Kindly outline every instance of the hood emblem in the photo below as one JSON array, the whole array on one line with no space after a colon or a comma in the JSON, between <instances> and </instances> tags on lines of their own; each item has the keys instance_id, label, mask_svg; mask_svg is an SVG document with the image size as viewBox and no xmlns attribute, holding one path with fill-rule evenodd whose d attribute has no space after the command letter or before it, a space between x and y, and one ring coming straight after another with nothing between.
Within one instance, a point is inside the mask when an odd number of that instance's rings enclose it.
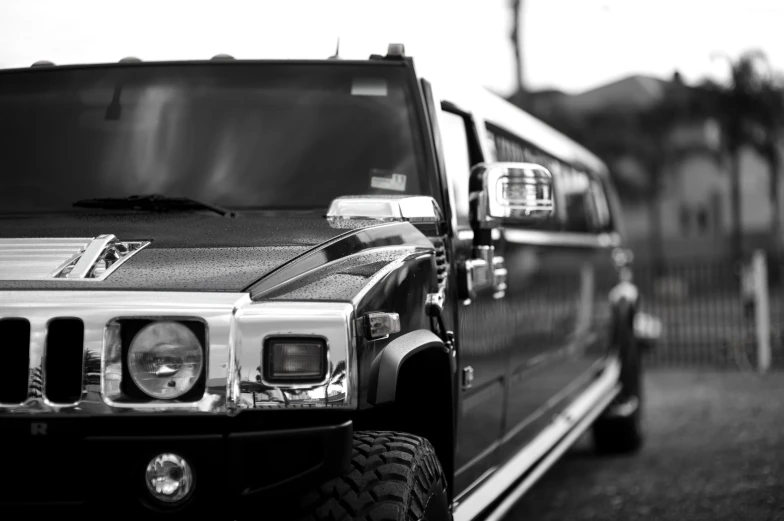
<instances>
[{"instance_id":1,"label":"hood emblem","mask_svg":"<svg viewBox=\"0 0 784 521\"><path fill-rule=\"evenodd\" d=\"M150 241L121 242L113 235L102 235L94 238L32 238L0 239L0 280L12 281L27 280L103 280L133 255L148 245Z\"/></svg>"}]
</instances>

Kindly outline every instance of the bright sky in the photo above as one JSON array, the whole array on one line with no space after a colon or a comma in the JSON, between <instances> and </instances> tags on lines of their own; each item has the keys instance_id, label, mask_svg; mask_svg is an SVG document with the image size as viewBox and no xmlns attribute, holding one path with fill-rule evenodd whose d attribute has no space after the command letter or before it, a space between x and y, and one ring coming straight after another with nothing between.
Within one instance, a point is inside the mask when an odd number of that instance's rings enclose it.
<instances>
[{"instance_id":1,"label":"bright sky","mask_svg":"<svg viewBox=\"0 0 784 521\"><path fill-rule=\"evenodd\" d=\"M224 52L239 58L321 58L333 54L337 36L341 36L341 56L348 58L366 58L370 52L384 54L388 42L403 42L417 63L470 74L477 82L499 93L508 94L514 86L514 64L509 32L511 21L509 0L276 0L0 0L0 67L27 66L41 58L61 63L115 61L127 55L148 59L202 59ZM555 87L575 93L635 72L668 77L678 68L688 82L708 75L718 79L726 77L726 63L710 59L713 52L724 51L735 57L745 49L758 48L766 52L774 68L784 70L784 46L780 40L784 21L784 0L525 0L523 26L526 79L531 88Z\"/></svg>"}]
</instances>

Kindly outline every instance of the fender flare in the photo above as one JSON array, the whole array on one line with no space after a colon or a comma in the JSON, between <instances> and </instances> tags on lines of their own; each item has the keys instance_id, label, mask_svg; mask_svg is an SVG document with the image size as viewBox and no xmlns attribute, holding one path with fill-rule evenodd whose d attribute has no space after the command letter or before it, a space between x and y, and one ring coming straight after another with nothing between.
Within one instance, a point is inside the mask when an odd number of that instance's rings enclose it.
<instances>
[{"instance_id":1,"label":"fender flare","mask_svg":"<svg viewBox=\"0 0 784 521\"><path fill-rule=\"evenodd\" d=\"M396 393L399 372L405 361L414 355L429 349L445 350L444 342L430 330L420 329L405 334L391 341L375 358L372 363L370 372L368 396L368 402L373 405L377 405L394 402Z\"/></svg>"}]
</instances>

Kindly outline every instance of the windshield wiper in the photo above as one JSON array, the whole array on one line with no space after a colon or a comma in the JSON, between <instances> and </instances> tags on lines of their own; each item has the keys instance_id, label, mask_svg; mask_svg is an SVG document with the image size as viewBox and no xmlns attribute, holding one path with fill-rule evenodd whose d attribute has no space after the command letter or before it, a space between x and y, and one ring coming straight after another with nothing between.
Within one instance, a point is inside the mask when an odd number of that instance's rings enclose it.
<instances>
[{"instance_id":1,"label":"windshield wiper","mask_svg":"<svg viewBox=\"0 0 784 521\"><path fill-rule=\"evenodd\" d=\"M194 209L204 209L212 211L226 217L236 217L236 212L213 204L184 197L172 197L156 194L135 195L119 198L98 198L78 200L72 204L76 207L112 209L135 209L161 212Z\"/></svg>"}]
</instances>

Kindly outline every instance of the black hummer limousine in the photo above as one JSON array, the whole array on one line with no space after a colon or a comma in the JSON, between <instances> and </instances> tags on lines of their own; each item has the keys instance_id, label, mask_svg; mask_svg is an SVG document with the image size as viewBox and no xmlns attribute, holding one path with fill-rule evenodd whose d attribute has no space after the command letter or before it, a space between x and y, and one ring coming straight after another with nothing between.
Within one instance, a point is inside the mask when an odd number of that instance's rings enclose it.
<instances>
[{"instance_id":1,"label":"black hummer limousine","mask_svg":"<svg viewBox=\"0 0 784 521\"><path fill-rule=\"evenodd\" d=\"M239 61L223 55L207 61L150 63L127 59L115 64L34 67L0 71L0 321L0 427L5 475L0 491L0 512L20 508L28 519L47 509L85 511L103 518L386 520L497 519L590 427L599 452L635 451L641 445L641 364L633 326L638 293L629 276L631 255L622 245L618 204L604 164L577 144L487 91L422 78L399 45L391 45L387 54L360 61Z\"/></svg>"}]
</instances>

